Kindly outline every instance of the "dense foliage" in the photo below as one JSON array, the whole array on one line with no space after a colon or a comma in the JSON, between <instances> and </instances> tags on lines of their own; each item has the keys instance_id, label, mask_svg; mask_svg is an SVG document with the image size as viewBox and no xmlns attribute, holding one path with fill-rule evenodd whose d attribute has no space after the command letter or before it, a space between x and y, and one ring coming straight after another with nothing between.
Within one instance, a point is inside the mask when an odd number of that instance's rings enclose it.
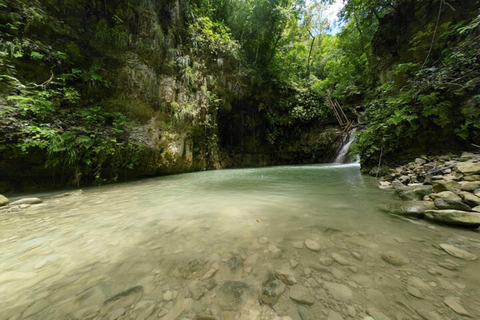
<instances>
[{"instance_id":1,"label":"dense foliage","mask_svg":"<svg viewBox=\"0 0 480 320\"><path fill-rule=\"evenodd\" d=\"M274 0L193 0L177 2L168 0L125 0L103 1L3 0L0 4L0 161L24 161L29 158L67 173L74 182L116 180L121 172L139 167L157 149L160 158L175 162L168 150L179 136L188 136L194 157L203 161L203 168L212 168L219 139L217 112L240 110L238 114L224 118L241 121L241 131L252 127L255 144L267 144L273 148L291 143L291 139L319 124L335 124L335 119L326 101L330 97L339 100L349 115L356 106L365 106L369 123L360 131L353 151L361 154L363 165L373 166L382 155L387 162L400 153L428 152L427 147L448 149L479 142L480 116L479 5L474 1L414 0L345 0L337 26L330 25L324 11L332 1ZM146 135L154 136L158 132L157 140L147 141ZM262 121L261 132L255 131L258 121Z\"/></svg>"}]
</instances>

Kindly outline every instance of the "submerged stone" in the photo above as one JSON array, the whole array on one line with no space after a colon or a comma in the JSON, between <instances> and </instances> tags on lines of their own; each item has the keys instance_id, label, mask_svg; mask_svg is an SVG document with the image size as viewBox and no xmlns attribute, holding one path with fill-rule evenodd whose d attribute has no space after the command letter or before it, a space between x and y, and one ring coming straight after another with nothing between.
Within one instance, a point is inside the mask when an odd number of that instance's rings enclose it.
<instances>
[{"instance_id":1,"label":"submerged stone","mask_svg":"<svg viewBox=\"0 0 480 320\"><path fill-rule=\"evenodd\" d=\"M447 244L440 244L440 247L449 254L455 257L460 259L473 261L479 258L475 255L469 252L451 245Z\"/></svg>"},{"instance_id":2,"label":"submerged stone","mask_svg":"<svg viewBox=\"0 0 480 320\"><path fill-rule=\"evenodd\" d=\"M456 313L462 315L467 316L471 316L468 312L460 303L457 298L451 296L444 298L444 303Z\"/></svg>"},{"instance_id":3,"label":"submerged stone","mask_svg":"<svg viewBox=\"0 0 480 320\"><path fill-rule=\"evenodd\" d=\"M312 304L316 301L315 300L312 293L309 289L298 284L294 284L290 289L290 298L295 301L306 304Z\"/></svg>"},{"instance_id":4,"label":"submerged stone","mask_svg":"<svg viewBox=\"0 0 480 320\"><path fill-rule=\"evenodd\" d=\"M305 239L305 246L309 249L313 251L320 251L321 247L316 241L311 240L307 239L306 241Z\"/></svg>"},{"instance_id":5,"label":"submerged stone","mask_svg":"<svg viewBox=\"0 0 480 320\"><path fill-rule=\"evenodd\" d=\"M405 257L398 253L392 251L388 251L381 254L382 259L390 264L394 265L395 266L401 266L406 264L409 263L409 259Z\"/></svg>"},{"instance_id":6,"label":"submerged stone","mask_svg":"<svg viewBox=\"0 0 480 320\"><path fill-rule=\"evenodd\" d=\"M274 280L274 281L269 282L262 287L259 299L260 299L260 301L268 305L273 306L284 292L286 290L286 286L282 281L278 280Z\"/></svg>"}]
</instances>

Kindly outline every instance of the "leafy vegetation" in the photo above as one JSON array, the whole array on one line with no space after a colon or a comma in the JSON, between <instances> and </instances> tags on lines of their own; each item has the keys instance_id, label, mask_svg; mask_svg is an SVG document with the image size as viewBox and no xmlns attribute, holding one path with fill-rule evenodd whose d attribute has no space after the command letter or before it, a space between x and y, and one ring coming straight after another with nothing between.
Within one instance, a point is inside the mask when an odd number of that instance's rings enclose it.
<instances>
[{"instance_id":1,"label":"leafy vegetation","mask_svg":"<svg viewBox=\"0 0 480 320\"><path fill-rule=\"evenodd\" d=\"M215 167L220 139L218 115L239 112L222 118L241 122L242 146L244 130L250 130L256 144L277 148L287 145L314 126L336 123L333 114L325 100L330 97L339 100L349 115L356 106L365 106L369 122L359 133L354 149L367 167L377 163L381 154L387 162L401 152L419 152L427 146L447 148L479 142L480 116L479 8L475 1L466 1L462 5L435 0L347 0L340 14L340 24L331 29L324 10L333 1L273 0L191 0L178 2L167 0L59 1L4 0L0 5L0 160L13 163L33 157L50 169L67 172L72 182L116 180L121 172L138 169L152 158L157 167L175 165L175 156L187 158L190 151L204 169ZM180 135L188 148L176 156L169 153ZM159 158L169 162L158 165Z\"/></svg>"}]
</instances>

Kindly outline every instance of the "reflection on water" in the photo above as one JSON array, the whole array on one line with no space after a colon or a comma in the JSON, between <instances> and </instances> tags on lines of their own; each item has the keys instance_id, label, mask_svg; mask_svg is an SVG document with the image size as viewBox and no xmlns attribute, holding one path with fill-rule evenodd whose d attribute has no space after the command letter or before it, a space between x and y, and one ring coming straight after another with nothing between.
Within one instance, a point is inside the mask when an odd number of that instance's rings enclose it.
<instances>
[{"instance_id":1,"label":"reflection on water","mask_svg":"<svg viewBox=\"0 0 480 320\"><path fill-rule=\"evenodd\" d=\"M296 166L202 172L178 175L88 189L82 195L46 199L42 204L17 212L0 214L0 319L192 319L200 315L197 319L278 319L287 315L294 319L363 319L369 315L375 319L461 319L462 312L480 318L480 262L456 258L440 248L439 244L450 244L476 255L480 255L480 235L470 231L448 228L419 221L413 223L383 213L380 209L392 201L391 195L377 188L375 180L360 174L358 164ZM304 240L313 240L314 246L306 249Z\"/></svg>"}]
</instances>

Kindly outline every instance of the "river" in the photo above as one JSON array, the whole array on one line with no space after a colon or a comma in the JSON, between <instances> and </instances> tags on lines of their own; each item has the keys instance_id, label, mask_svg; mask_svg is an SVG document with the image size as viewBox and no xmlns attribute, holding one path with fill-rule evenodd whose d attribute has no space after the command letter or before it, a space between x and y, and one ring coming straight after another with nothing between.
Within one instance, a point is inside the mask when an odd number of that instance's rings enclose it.
<instances>
[{"instance_id":1,"label":"river","mask_svg":"<svg viewBox=\"0 0 480 320\"><path fill-rule=\"evenodd\" d=\"M460 259L447 253L438 245L449 244L480 256L480 234L468 230L445 227L422 221L411 221L387 214L381 209L395 201L390 193L380 190L374 178L361 175L357 164L271 167L256 169L224 170L182 174L85 189L83 193L59 198L46 196L43 203L18 212L0 213L0 319L196 319L228 319L237 320L260 319L344 319L462 319L463 312L480 319L480 262Z\"/></svg>"}]
</instances>

